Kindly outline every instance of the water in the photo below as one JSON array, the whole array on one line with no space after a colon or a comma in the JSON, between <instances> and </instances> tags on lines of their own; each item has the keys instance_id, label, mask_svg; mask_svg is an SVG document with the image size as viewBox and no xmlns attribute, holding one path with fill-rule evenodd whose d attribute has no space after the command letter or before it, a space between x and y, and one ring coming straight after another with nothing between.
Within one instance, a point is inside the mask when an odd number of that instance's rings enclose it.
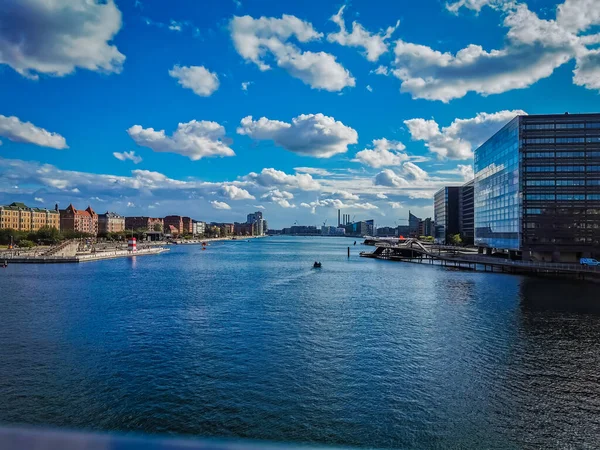
<instances>
[{"instance_id":1,"label":"water","mask_svg":"<svg viewBox=\"0 0 600 450\"><path fill-rule=\"evenodd\" d=\"M0 422L54 426L90 430L183 434L355 446L409 448L596 448L600 429L600 286L496 274L449 271L439 267L358 258L362 246L353 246L350 260L345 256L352 239L297 237L216 243L203 252L199 246L173 246L168 254L73 265L12 265L0 273ZM316 259L324 263L321 270L310 268Z\"/></svg>"}]
</instances>

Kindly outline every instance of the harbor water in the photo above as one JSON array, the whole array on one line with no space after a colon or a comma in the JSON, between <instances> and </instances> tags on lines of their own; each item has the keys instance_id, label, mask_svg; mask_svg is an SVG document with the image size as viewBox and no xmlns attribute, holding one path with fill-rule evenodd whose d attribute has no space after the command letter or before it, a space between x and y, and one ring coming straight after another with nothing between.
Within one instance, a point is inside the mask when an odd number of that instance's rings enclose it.
<instances>
[{"instance_id":1,"label":"harbor water","mask_svg":"<svg viewBox=\"0 0 600 450\"><path fill-rule=\"evenodd\" d=\"M366 249L350 238L271 237L262 239L212 243L205 251L199 246L173 246L167 254L80 264L12 265L0 272L0 424L19 424L75 429L231 438L360 447L477 449L484 448L597 448L600 427L600 285L498 274L452 271L442 267L359 258L358 252Z\"/></svg>"}]
</instances>

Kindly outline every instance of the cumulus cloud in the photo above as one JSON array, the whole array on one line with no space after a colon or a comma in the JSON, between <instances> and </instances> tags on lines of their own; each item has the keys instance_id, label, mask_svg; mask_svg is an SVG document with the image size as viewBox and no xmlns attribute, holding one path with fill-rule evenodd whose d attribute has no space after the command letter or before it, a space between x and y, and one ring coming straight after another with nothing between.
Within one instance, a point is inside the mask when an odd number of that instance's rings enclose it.
<instances>
[{"instance_id":1,"label":"cumulus cloud","mask_svg":"<svg viewBox=\"0 0 600 450\"><path fill-rule=\"evenodd\" d=\"M37 78L39 74L62 76L72 73L78 68L109 73L120 72L125 57L111 42L122 26L121 13L112 0L107 0L102 2L86 0L52 1L40 0L3 0L0 14L0 64L7 64L23 76Z\"/></svg>"},{"instance_id":2,"label":"cumulus cloud","mask_svg":"<svg viewBox=\"0 0 600 450\"><path fill-rule=\"evenodd\" d=\"M311 209L312 214L316 214L316 207L322 207L338 209L356 209L365 210L378 209L378 207L368 202L362 203L345 203L339 199L324 198L326 199L319 199L315 201L311 202L303 202L299 205L302 207Z\"/></svg>"},{"instance_id":3,"label":"cumulus cloud","mask_svg":"<svg viewBox=\"0 0 600 450\"><path fill-rule=\"evenodd\" d=\"M346 5L343 5L337 13L329 19L339 26L340 30L337 32L328 34L327 39L330 42L339 44L343 46L356 47L362 48L365 52L365 56L369 61L374 62L378 60L380 56L388 51L388 45L387 41L400 24L398 20L394 26L388 27L385 31L381 31L377 34L369 32L360 24L356 20L352 24L352 32L348 33L346 29L343 13Z\"/></svg>"},{"instance_id":4,"label":"cumulus cloud","mask_svg":"<svg viewBox=\"0 0 600 450\"><path fill-rule=\"evenodd\" d=\"M266 209L263 205L253 205L254 208L263 210Z\"/></svg>"},{"instance_id":5,"label":"cumulus cloud","mask_svg":"<svg viewBox=\"0 0 600 450\"><path fill-rule=\"evenodd\" d=\"M291 123L268 119L264 116L255 122L251 115L243 118L237 132L243 135L247 135L257 140L272 140L275 144L298 154L320 158L328 158L334 155L347 152L348 145L357 143L358 135L356 131L331 117L320 114L301 115L293 119Z\"/></svg>"},{"instance_id":6,"label":"cumulus cloud","mask_svg":"<svg viewBox=\"0 0 600 450\"><path fill-rule=\"evenodd\" d=\"M248 91L249 86L254 83L250 81L246 81L241 83L241 89L244 91Z\"/></svg>"},{"instance_id":7,"label":"cumulus cloud","mask_svg":"<svg viewBox=\"0 0 600 450\"><path fill-rule=\"evenodd\" d=\"M113 156L121 161L131 160L134 164L138 164L142 162L142 158L139 156L135 154L135 151L131 151L129 152L123 152L121 153L117 152L113 152Z\"/></svg>"},{"instance_id":8,"label":"cumulus cloud","mask_svg":"<svg viewBox=\"0 0 600 450\"><path fill-rule=\"evenodd\" d=\"M555 69L571 60L576 60L573 82L589 89L599 89L596 76L598 66L589 62L597 57L596 49L589 47L600 42L600 34L586 35L582 33L600 24L600 3L594 0L568 0L559 6L556 20L541 19L524 4L511 1L488 1L464 0L448 5L451 10L456 11L463 6L478 11L483 5L489 5L504 15L503 26L508 29L506 36L506 45L500 49L486 50L480 45L471 44L454 54L435 50L430 47L402 41L396 41L394 75L402 81L401 91L410 93L413 97L446 102L473 92L485 95L502 93L510 90L526 88L538 81L551 75Z\"/></svg>"},{"instance_id":9,"label":"cumulus cloud","mask_svg":"<svg viewBox=\"0 0 600 450\"><path fill-rule=\"evenodd\" d=\"M377 193L376 196L377 198L382 199L388 199L387 195L384 193Z\"/></svg>"},{"instance_id":10,"label":"cumulus cloud","mask_svg":"<svg viewBox=\"0 0 600 450\"><path fill-rule=\"evenodd\" d=\"M369 92L373 92L373 90L371 86L369 85L367 85L366 88Z\"/></svg>"},{"instance_id":11,"label":"cumulus cloud","mask_svg":"<svg viewBox=\"0 0 600 450\"><path fill-rule=\"evenodd\" d=\"M288 202L295 197L292 193L285 191L281 191L278 189L273 189L262 196L261 198L271 202L275 203L284 208L294 208L297 206Z\"/></svg>"},{"instance_id":12,"label":"cumulus cloud","mask_svg":"<svg viewBox=\"0 0 600 450\"><path fill-rule=\"evenodd\" d=\"M398 166L409 159L408 155L401 153L406 148L405 145L397 141L391 141L384 138L380 139L376 139L372 141L373 149L365 149L358 152L353 160L354 161L376 168L387 166Z\"/></svg>"},{"instance_id":13,"label":"cumulus cloud","mask_svg":"<svg viewBox=\"0 0 600 450\"><path fill-rule=\"evenodd\" d=\"M35 197L34 200L35 201L40 203L44 203L44 199L39 197Z\"/></svg>"},{"instance_id":14,"label":"cumulus cloud","mask_svg":"<svg viewBox=\"0 0 600 450\"><path fill-rule=\"evenodd\" d=\"M193 120L187 123L179 123L177 129L171 137L167 136L164 130L157 131L152 128L144 128L139 125L134 125L126 131L138 145L150 148L156 152L165 152L176 153L195 161L205 157L217 156L222 157L235 155L234 151L228 146L224 139L225 133L224 127L215 122Z\"/></svg>"},{"instance_id":15,"label":"cumulus cloud","mask_svg":"<svg viewBox=\"0 0 600 450\"><path fill-rule=\"evenodd\" d=\"M250 172L244 179L265 187L273 187L278 186L282 187L295 188L308 191L318 190L322 187L317 181L313 179L311 175L307 173L302 173L291 175L273 168L264 168L260 173Z\"/></svg>"},{"instance_id":16,"label":"cumulus cloud","mask_svg":"<svg viewBox=\"0 0 600 450\"><path fill-rule=\"evenodd\" d=\"M322 39L323 35L315 30L311 24L291 15L283 15L281 19L263 17L255 19L250 16L234 17L230 23L231 36L236 50L244 59L257 65L262 72L271 68L266 59L267 55L271 55L278 66L313 88L331 91L339 91L348 86L355 86L355 80L348 71L341 64L337 62L335 56L324 52L301 51L295 44L288 42L292 37L301 43Z\"/></svg>"},{"instance_id":17,"label":"cumulus cloud","mask_svg":"<svg viewBox=\"0 0 600 450\"><path fill-rule=\"evenodd\" d=\"M0 114L0 136L4 137L14 142L34 144L40 146L58 149L64 149L68 148L65 138L57 133L50 132L42 128L36 126L30 122L23 122L18 118L14 116L8 117ZM0 52L0 58L2 53Z\"/></svg>"},{"instance_id":18,"label":"cumulus cloud","mask_svg":"<svg viewBox=\"0 0 600 450\"><path fill-rule=\"evenodd\" d=\"M403 204L399 202L389 202L389 205L394 209L399 209L403 208Z\"/></svg>"},{"instance_id":19,"label":"cumulus cloud","mask_svg":"<svg viewBox=\"0 0 600 450\"><path fill-rule=\"evenodd\" d=\"M404 187L418 184L422 184L427 181L429 177L427 172L412 162L404 162L399 173L396 172L390 169L384 169L375 176L374 183L375 185L391 187Z\"/></svg>"},{"instance_id":20,"label":"cumulus cloud","mask_svg":"<svg viewBox=\"0 0 600 450\"><path fill-rule=\"evenodd\" d=\"M221 189L221 193L226 197L232 200L239 200L254 199L256 198L246 190L238 187L234 185L224 185Z\"/></svg>"},{"instance_id":21,"label":"cumulus cloud","mask_svg":"<svg viewBox=\"0 0 600 450\"><path fill-rule=\"evenodd\" d=\"M219 87L219 79L216 73L211 72L202 66L183 66L175 65L169 72L170 76L178 80L178 83L184 87L190 89L197 95L206 97L212 95Z\"/></svg>"},{"instance_id":22,"label":"cumulus cloud","mask_svg":"<svg viewBox=\"0 0 600 450\"><path fill-rule=\"evenodd\" d=\"M334 195L338 195L340 197L345 200L350 200L357 201L360 199L359 195L354 194L350 192L342 190L338 190L333 192Z\"/></svg>"},{"instance_id":23,"label":"cumulus cloud","mask_svg":"<svg viewBox=\"0 0 600 450\"><path fill-rule=\"evenodd\" d=\"M460 0L453 3L447 3L446 7L450 12L458 13L459 9L463 7L469 9L479 12L485 5L491 6L495 6L500 5L503 0Z\"/></svg>"},{"instance_id":24,"label":"cumulus cloud","mask_svg":"<svg viewBox=\"0 0 600 450\"><path fill-rule=\"evenodd\" d=\"M437 154L439 158L462 159L468 159L473 157L473 150L483 143L517 115L527 115L523 110L505 111L494 113L479 113L476 117L468 119L455 119L450 126L441 129L435 120L413 119L403 121L408 128L413 140L424 141L430 151Z\"/></svg>"},{"instance_id":25,"label":"cumulus cloud","mask_svg":"<svg viewBox=\"0 0 600 450\"><path fill-rule=\"evenodd\" d=\"M221 210L229 210L232 208L227 203L218 201L214 200L216 201L210 201L210 203L214 209Z\"/></svg>"},{"instance_id":26,"label":"cumulus cloud","mask_svg":"<svg viewBox=\"0 0 600 450\"><path fill-rule=\"evenodd\" d=\"M474 177L474 170L472 165L463 165L459 164L456 168L452 169L444 170L440 170L436 173L445 174L455 175L459 175L466 181L471 181Z\"/></svg>"},{"instance_id":27,"label":"cumulus cloud","mask_svg":"<svg viewBox=\"0 0 600 450\"><path fill-rule=\"evenodd\" d=\"M308 167L297 167L293 169L296 170L294 171L301 173L307 173L313 175L324 176L328 176L333 174L325 169Z\"/></svg>"}]
</instances>

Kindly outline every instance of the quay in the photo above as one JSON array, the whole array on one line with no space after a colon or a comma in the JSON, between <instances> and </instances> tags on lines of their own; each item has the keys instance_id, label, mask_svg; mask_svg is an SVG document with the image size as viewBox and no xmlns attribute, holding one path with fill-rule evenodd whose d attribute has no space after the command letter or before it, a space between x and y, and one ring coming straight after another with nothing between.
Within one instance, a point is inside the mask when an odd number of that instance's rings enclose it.
<instances>
[{"instance_id":1,"label":"quay","mask_svg":"<svg viewBox=\"0 0 600 450\"><path fill-rule=\"evenodd\" d=\"M169 251L168 248L149 248L139 249L136 251L124 250L102 251L91 253L71 255L53 254L48 255L44 254L37 256L28 255L20 256L16 256L4 255L0 256L0 261L5 261L9 264L15 263L20 264L37 264L66 263L79 263L126 257L134 257L139 256L154 255Z\"/></svg>"},{"instance_id":2,"label":"quay","mask_svg":"<svg viewBox=\"0 0 600 450\"><path fill-rule=\"evenodd\" d=\"M372 252L361 252L359 256L385 260L434 265L438 265L458 270L492 272L499 272L511 274L523 274L558 277L569 277L584 280L596 281L600 282L600 266L589 266L573 263L558 263L531 261L512 260L489 256L484 256L460 247L437 245L427 245L416 239L408 239L403 242L394 243L386 242L374 242L376 249Z\"/></svg>"}]
</instances>

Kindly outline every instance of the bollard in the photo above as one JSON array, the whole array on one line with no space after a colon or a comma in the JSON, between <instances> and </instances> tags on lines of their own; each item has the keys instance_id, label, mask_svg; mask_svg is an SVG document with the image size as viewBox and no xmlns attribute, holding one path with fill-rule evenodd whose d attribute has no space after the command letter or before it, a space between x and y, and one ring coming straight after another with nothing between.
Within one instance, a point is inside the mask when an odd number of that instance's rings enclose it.
<instances>
[{"instance_id":1,"label":"bollard","mask_svg":"<svg viewBox=\"0 0 600 450\"><path fill-rule=\"evenodd\" d=\"M347 255L349 259L350 256L350 247L348 247L347 250Z\"/></svg>"}]
</instances>

